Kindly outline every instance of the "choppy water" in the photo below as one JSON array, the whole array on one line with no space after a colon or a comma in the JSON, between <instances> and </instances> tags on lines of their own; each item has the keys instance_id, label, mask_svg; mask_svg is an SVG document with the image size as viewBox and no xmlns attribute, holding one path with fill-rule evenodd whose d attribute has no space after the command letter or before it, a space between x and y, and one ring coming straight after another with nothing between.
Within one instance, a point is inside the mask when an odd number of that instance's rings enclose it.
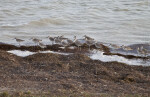
<instances>
[{"instance_id":1,"label":"choppy water","mask_svg":"<svg viewBox=\"0 0 150 97\"><path fill-rule=\"evenodd\" d=\"M150 43L150 1L146 0L1 0L0 3L0 42L15 43L12 39L15 37L22 38L26 40L33 36L38 37L42 39L49 35L55 36L60 35L64 35L68 37L73 37L71 36L76 35L79 37L86 34L100 41L105 42L119 44L127 44L146 43Z\"/></svg>"}]
</instances>

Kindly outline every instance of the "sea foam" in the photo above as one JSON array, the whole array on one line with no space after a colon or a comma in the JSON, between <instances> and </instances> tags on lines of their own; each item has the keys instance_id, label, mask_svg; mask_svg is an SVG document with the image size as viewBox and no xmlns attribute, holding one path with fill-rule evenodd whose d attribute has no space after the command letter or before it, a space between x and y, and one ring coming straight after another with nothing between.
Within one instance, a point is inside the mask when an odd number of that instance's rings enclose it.
<instances>
[{"instance_id":1,"label":"sea foam","mask_svg":"<svg viewBox=\"0 0 150 97\"><path fill-rule=\"evenodd\" d=\"M8 52L21 57L25 57L38 53L53 53L55 54L68 55L72 53L66 53L58 52L50 51L46 51L34 52L28 51L14 50L9 50L11 51L6 51Z\"/></svg>"},{"instance_id":2,"label":"sea foam","mask_svg":"<svg viewBox=\"0 0 150 97\"><path fill-rule=\"evenodd\" d=\"M129 59L116 55L106 55L102 54L105 52L99 51L94 50L92 55L88 56L92 59L95 60L100 60L104 62L111 62L115 61L128 64L131 65L137 65L150 66L150 61L148 60L134 59Z\"/></svg>"}]
</instances>

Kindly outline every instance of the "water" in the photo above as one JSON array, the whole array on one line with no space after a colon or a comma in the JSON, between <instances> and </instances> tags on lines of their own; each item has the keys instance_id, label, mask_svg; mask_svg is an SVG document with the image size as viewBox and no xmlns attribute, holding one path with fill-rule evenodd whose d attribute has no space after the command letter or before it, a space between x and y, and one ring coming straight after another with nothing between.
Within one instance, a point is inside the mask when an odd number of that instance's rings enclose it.
<instances>
[{"instance_id":1,"label":"water","mask_svg":"<svg viewBox=\"0 0 150 97\"><path fill-rule=\"evenodd\" d=\"M46 36L51 35L51 36L64 35L67 37L73 37L73 35L80 37L86 34L94 38L99 41L110 43L129 45L129 44L146 43L150 43L150 1L146 0L1 0L0 3L0 42L13 43L17 43L12 39L15 37L21 38L29 41L25 43L30 42L28 39L32 37L38 37L44 40Z\"/></svg>"}]
</instances>

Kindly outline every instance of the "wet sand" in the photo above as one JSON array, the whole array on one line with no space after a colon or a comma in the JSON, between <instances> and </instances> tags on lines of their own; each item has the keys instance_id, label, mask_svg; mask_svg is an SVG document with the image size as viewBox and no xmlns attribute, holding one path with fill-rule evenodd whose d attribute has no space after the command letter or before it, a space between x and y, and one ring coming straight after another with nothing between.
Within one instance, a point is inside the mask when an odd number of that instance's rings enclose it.
<instances>
[{"instance_id":1,"label":"wet sand","mask_svg":"<svg viewBox=\"0 0 150 97\"><path fill-rule=\"evenodd\" d=\"M98 97L104 94L112 96L129 95L133 95L135 94L148 97L150 96L150 66L133 66L126 64L115 62L104 62L96 60L91 59L82 53L90 53L89 52L86 46L82 48L82 52L77 50L78 49L72 50L66 49L67 52L71 52L74 54L68 55L63 55L47 53L39 53L25 57L20 57L7 52L9 50L16 50L14 49L23 50L36 51L49 49L55 51L66 52L59 48L59 45L51 46L46 47L48 48L42 49L37 46L28 46L30 47L24 46L18 47L11 45L1 43L0 46L0 92L6 91L11 94L22 91L23 92L29 91L35 95L39 95L44 94L48 96L52 95L61 96L65 95L70 96L77 97L73 95L79 96L90 95L93 97ZM108 47L103 46L103 49L106 54L110 54ZM132 58L136 58L133 55Z\"/></svg>"}]
</instances>

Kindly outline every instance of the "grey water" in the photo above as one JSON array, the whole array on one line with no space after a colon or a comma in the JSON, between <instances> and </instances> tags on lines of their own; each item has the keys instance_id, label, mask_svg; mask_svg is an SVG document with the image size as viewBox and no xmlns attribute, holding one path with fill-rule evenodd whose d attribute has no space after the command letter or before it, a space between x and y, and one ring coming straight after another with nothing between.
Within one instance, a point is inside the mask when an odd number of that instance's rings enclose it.
<instances>
[{"instance_id":1,"label":"grey water","mask_svg":"<svg viewBox=\"0 0 150 97\"><path fill-rule=\"evenodd\" d=\"M13 39L14 37L21 38L25 40L25 45L31 42L29 39L32 37L37 37L44 40L48 35L52 36L63 35L67 37L71 38L75 35L80 38L84 35L87 35L92 37L99 41L104 42L111 43L128 45L132 44L145 43L150 43L150 0L1 0L0 3L0 42L13 43L13 44L17 43ZM49 42L46 39L45 42Z\"/></svg>"}]
</instances>

